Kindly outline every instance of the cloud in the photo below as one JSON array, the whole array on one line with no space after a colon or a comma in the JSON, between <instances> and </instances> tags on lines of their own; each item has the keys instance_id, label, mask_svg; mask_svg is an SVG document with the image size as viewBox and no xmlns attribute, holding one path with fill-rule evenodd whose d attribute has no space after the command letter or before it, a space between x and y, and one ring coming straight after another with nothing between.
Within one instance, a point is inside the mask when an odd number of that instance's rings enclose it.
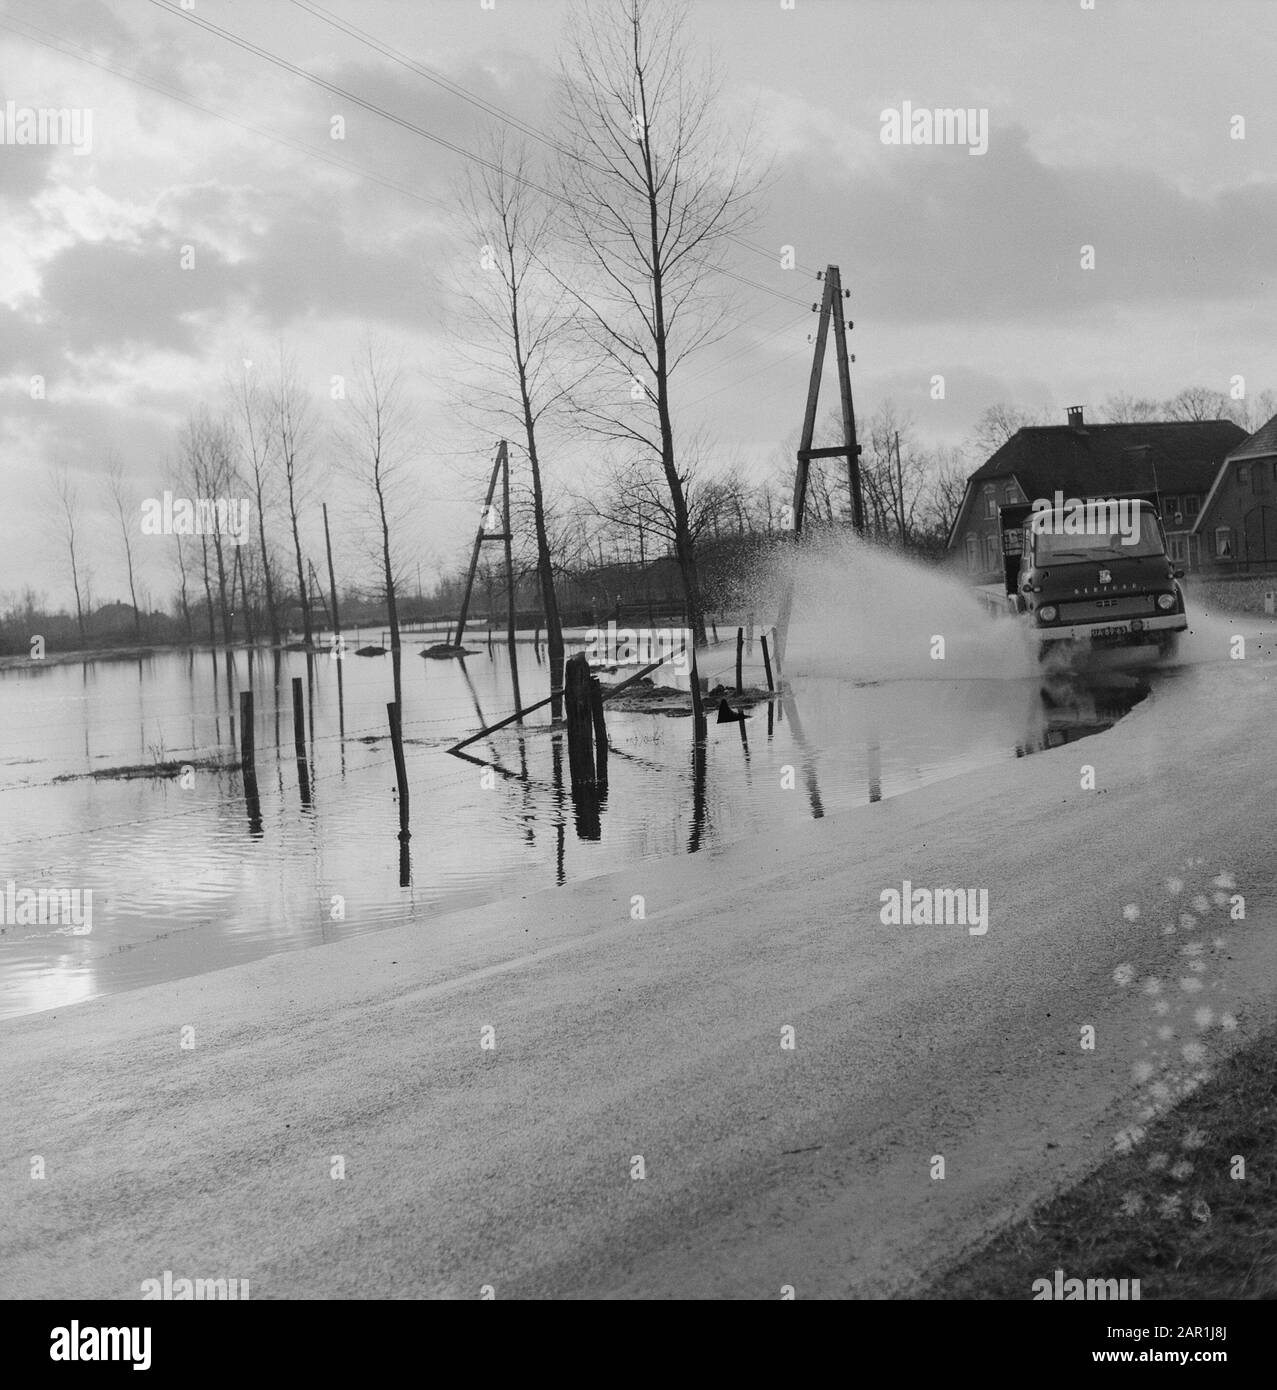
<instances>
[{"instance_id":1,"label":"cloud","mask_svg":"<svg viewBox=\"0 0 1277 1390\"><path fill-rule=\"evenodd\" d=\"M66 352L77 355L107 348L143 345L189 352L199 351L193 315L224 307L243 284L242 271L226 263L216 251L195 247L193 268L182 269L182 245L167 232L157 231L157 238L142 245L112 241L79 243L56 255L43 271L40 295L42 325L57 332Z\"/></svg>"},{"instance_id":2,"label":"cloud","mask_svg":"<svg viewBox=\"0 0 1277 1390\"><path fill-rule=\"evenodd\" d=\"M1052 167L1033 154L1024 128L993 123L987 155L972 158L964 148L886 146L873 167L850 174L815 157L791 158L774 199L778 204L814 210L798 238L798 255L824 263L827 248L847 248L855 267L847 271L859 312L880 322L1038 321L1109 306L1232 298L1245 302L1277 272L1277 242L1260 232L1277 218L1277 182L1255 182L1210 196L1191 196L1150 171L1117 165ZM1095 270L1081 269L1082 247L1095 247Z\"/></svg>"}]
</instances>

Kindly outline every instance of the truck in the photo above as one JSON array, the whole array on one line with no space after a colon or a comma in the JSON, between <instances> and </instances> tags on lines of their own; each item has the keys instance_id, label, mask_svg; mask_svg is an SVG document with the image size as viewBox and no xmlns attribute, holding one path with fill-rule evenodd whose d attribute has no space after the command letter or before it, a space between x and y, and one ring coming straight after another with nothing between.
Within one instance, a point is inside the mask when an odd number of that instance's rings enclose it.
<instances>
[{"instance_id":1,"label":"truck","mask_svg":"<svg viewBox=\"0 0 1277 1390\"><path fill-rule=\"evenodd\" d=\"M1142 497L1065 499L1058 491L1054 499L1000 508L1005 584L989 586L994 603L1029 625L1042 658L1053 652L1069 657L1101 649L1153 647L1158 658L1174 656L1179 636L1189 625L1180 581L1185 574L1168 558L1164 532L1154 502Z\"/></svg>"}]
</instances>

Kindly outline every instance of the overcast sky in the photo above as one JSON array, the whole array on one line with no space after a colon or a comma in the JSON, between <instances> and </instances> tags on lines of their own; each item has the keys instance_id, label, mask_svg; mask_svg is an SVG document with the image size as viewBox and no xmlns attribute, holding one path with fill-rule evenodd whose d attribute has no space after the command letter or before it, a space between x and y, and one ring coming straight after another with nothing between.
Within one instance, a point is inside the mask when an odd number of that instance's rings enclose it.
<instances>
[{"instance_id":1,"label":"overcast sky","mask_svg":"<svg viewBox=\"0 0 1277 1390\"><path fill-rule=\"evenodd\" d=\"M691 39L714 53L724 87L718 118L738 129L753 115L759 152L776 160L747 248L733 247L729 265L758 286L732 281L731 332L689 365L676 394L683 425L704 427L715 455L762 477L802 417L818 288L810 269L837 262L849 289L857 413L868 413L887 395L914 416L922 440L960 442L988 403L1093 408L1114 391L1164 398L1185 385L1277 387L1273 340L1277 210L1277 3L1241 0L952 0L688 0ZM451 194L463 156L346 101L225 36L200 29L178 5L141 0L9 0L0 11L2 98L22 106L70 106L92 110L92 149L0 146L0 387L3 391L0 593L32 585L58 603L71 597L51 536L43 480L59 457L76 469L97 527L108 524L95 490L107 449L119 451L137 497L154 495L183 418L198 403L216 404L227 373L283 339L320 397L367 326L400 340L423 371L422 560L428 574L459 559L478 511L470 480L493 441L459 423L445 383L454 350L437 285L475 256L453 219ZM546 128L564 3L538 0L326 0L325 10L532 125ZM289 0L196 0L194 14L276 58L359 95L452 144L474 149L495 118ZM988 151L883 144L881 113L902 104L988 109ZM93 558L95 602L127 596L123 569L107 540ZM158 607L175 584L166 561L142 552L143 580ZM781 269L782 246L793 245L801 269ZM180 269L180 247L196 246L196 269ZM345 116L346 140L329 138L333 114ZM932 376L945 376L945 399L931 400ZM1095 269L1081 269L1082 246L1095 247ZM35 374L46 379L45 399L31 399ZM549 466L582 467L579 452Z\"/></svg>"}]
</instances>

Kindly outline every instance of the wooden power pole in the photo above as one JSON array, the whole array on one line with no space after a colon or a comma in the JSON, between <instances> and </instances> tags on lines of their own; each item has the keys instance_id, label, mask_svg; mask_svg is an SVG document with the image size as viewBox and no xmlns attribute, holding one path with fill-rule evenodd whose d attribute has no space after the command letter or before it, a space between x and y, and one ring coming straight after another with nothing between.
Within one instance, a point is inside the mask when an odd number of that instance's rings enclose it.
<instances>
[{"instance_id":1,"label":"wooden power pole","mask_svg":"<svg viewBox=\"0 0 1277 1390\"><path fill-rule=\"evenodd\" d=\"M337 589L334 570L329 526L327 504L322 504L328 572L330 584L331 604L331 624L334 648L341 651L340 626L338 608Z\"/></svg>"},{"instance_id":2,"label":"wooden power pole","mask_svg":"<svg viewBox=\"0 0 1277 1390\"><path fill-rule=\"evenodd\" d=\"M857 534L864 534L864 512L859 463L861 447L857 442L849 365L855 359L847 353L846 332L854 326L844 319L842 301L850 292L842 290L839 266L830 264L823 273L824 291L820 303L811 306L819 315L811 373L797 460L792 510L794 540L799 541L802 536L811 459L846 458L853 525ZM831 321L835 331L835 347L844 443L836 446L812 448L817 407ZM783 593L777 627L777 660L783 662L793 598L792 576Z\"/></svg>"},{"instance_id":3,"label":"wooden power pole","mask_svg":"<svg viewBox=\"0 0 1277 1390\"><path fill-rule=\"evenodd\" d=\"M453 645L461 648L481 547L486 542L503 542L507 585L507 638L516 710L521 706L518 676L515 631L516 608L515 579L511 548L512 536L508 447L507 440L501 439L499 444L473 548L471 561ZM501 530L488 531L487 526L499 476L502 480L503 521Z\"/></svg>"},{"instance_id":4,"label":"wooden power pole","mask_svg":"<svg viewBox=\"0 0 1277 1390\"><path fill-rule=\"evenodd\" d=\"M801 438L798 450L793 507L795 538L801 536L805 511L810 459L846 457L854 529L861 534L864 528L864 514L859 465L860 447L857 440L849 367L846 333L853 325L844 320L842 301L849 291L842 291L839 266L829 265L823 274L824 292L821 302L812 308L820 314ZM835 349L844 440L841 445L819 448L812 447L820 387L831 319L835 330Z\"/></svg>"}]
</instances>

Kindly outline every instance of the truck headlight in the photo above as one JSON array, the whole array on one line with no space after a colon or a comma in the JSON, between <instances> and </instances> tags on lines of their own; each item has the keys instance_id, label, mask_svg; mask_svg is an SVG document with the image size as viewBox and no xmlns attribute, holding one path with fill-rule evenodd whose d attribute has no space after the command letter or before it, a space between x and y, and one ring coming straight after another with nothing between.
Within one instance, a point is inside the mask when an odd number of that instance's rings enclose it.
<instances>
[{"instance_id":1,"label":"truck headlight","mask_svg":"<svg viewBox=\"0 0 1277 1390\"><path fill-rule=\"evenodd\" d=\"M1174 594L1166 594L1158 595L1157 604L1158 608L1164 611L1171 611L1176 605L1176 598Z\"/></svg>"},{"instance_id":2,"label":"truck headlight","mask_svg":"<svg viewBox=\"0 0 1277 1390\"><path fill-rule=\"evenodd\" d=\"M1058 611L1056 606L1048 604L1041 607L1037 610L1037 617L1039 622L1044 623L1054 622L1057 617Z\"/></svg>"}]
</instances>

